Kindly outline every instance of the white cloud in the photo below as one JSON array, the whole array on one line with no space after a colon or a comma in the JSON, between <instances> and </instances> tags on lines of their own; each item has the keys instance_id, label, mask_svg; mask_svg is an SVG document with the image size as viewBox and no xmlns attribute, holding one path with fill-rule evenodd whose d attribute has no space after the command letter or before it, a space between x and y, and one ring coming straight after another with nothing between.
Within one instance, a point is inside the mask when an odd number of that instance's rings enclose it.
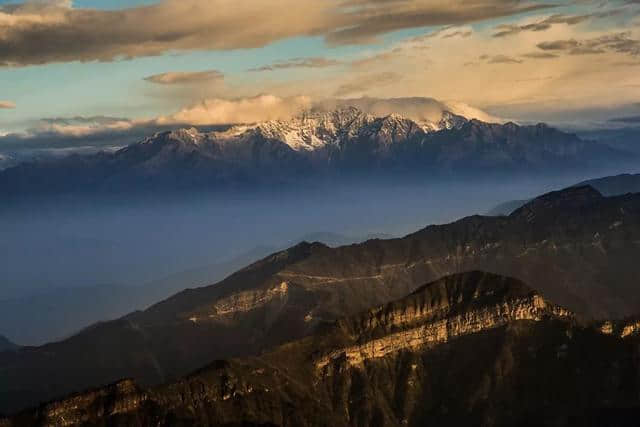
<instances>
[{"instance_id":1,"label":"white cloud","mask_svg":"<svg viewBox=\"0 0 640 427\"><path fill-rule=\"evenodd\" d=\"M305 96L281 97L270 95L260 95L254 97L235 99L223 99L217 98L205 100L195 105L183 109L172 115L159 117L156 121L160 125L175 124L208 125L238 123L253 123L262 121L287 118L297 114L311 107L311 99Z\"/></svg>"}]
</instances>

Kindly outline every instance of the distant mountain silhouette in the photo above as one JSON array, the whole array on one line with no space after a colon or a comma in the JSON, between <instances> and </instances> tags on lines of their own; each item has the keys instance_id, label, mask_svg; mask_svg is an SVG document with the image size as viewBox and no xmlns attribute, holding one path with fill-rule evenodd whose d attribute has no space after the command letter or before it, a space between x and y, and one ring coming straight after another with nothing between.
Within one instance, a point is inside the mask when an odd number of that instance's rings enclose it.
<instances>
[{"instance_id":1,"label":"distant mountain silhouette","mask_svg":"<svg viewBox=\"0 0 640 427\"><path fill-rule=\"evenodd\" d=\"M574 185L577 187L586 186L590 186L596 189L605 196L614 196L623 195L629 193L640 193L640 174L619 174L621 175L610 176L584 181ZM487 215L493 216L508 215L528 202L530 200L513 200L499 204L487 212Z\"/></svg>"}]
</instances>

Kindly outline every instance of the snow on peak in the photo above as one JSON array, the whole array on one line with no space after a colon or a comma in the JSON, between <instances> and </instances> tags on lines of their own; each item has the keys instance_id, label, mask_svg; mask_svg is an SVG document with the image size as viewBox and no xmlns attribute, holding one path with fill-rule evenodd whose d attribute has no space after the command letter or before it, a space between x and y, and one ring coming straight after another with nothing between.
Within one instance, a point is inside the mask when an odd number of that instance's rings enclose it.
<instances>
[{"instance_id":1,"label":"snow on peak","mask_svg":"<svg viewBox=\"0 0 640 427\"><path fill-rule=\"evenodd\" d=\"M361 128L374 121L374 117L363 113L357 109L352 107L327 112L309 111L289 120L273 120L256 125L255 132L266 138L281 140L295 150L314 150L330 144L334 144L344 137L355 137Z\"/></svg>"},{"instance_id":2,"label":"snow on peak","mask_svg":"<svg viewBox=\"0 0 640 427\"><path fill-rule=\"evenodd\" d=\"M288 120L273 120L250 125L239 125L222 132L212 132L212 137L219 141L232 141L239 142L257 135L264 138L281 141L296 151L312 151L331 145L336 145L347 139L352 139L360 136L374 138L389 144L419 132L428 133L446 129L452 129L460 127L466 121L464 117L445 111L439 121L414 121L401 114L394 113L379 117L366 113L352 105L332 110L310 110Z\"/></svg>"},{"instance_id":3,"label":"snow on peak","mask_svg":"<svg viewBox=\"0 0 640 427\"><path fill-rule=\"evenodd\" d=\"M441 130L458 128L468 120L463 117L444 110L440 121L414 121L401 114L394 113L379 117L366 113L355 107L348 106L333 110L309 110L288 120L274 120L248 125L237 125L223 131L215 131L208 133L201 133L195 128L184 128L158 134L142 142L145 143L162 141L176 143L186 147L203 146L206 141L218 144L240 144L256 137L280 141L286 144L295 151L313 151L332 145L338 145L347 140L359 138L372 138L388 144L404 139L419 133L428 133Z\"/></svg>"},{"instance_id":4,"label":"snow on peak","mask_svg":"<svg viewBox=\"0 0 640 427\"><path fill-rule=\"evenodd\" d=\"M168 138L174 140L181 142L188 143L192 143L197 145L201 143L205 139L205 135L199 132L194 126L190 128L183 128L175 130L169 133Z\"/></svg>"}]
</instances>

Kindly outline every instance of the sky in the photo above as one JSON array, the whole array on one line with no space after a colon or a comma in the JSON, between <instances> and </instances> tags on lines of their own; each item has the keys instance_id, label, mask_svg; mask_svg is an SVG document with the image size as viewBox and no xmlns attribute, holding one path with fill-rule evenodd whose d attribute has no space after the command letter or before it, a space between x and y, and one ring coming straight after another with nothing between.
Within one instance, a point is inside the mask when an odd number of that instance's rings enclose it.
<instances>
[{"instance_id":1,"label":"sky","mask_svg":"<svg viewBox=\"0 0 640 427\"><path fill-rule=\"evenodd\" d=\"M323 102L342 99L426 97L483 110L489 117L526 122L546 121L569 127L596 127L633 123L640 115L640 1L432 0L72 0L0 0L0 135L66 135L82 138L97 132L126 130L138 126L182 124L199 126L284 118Z\"/></svg>"}]
</instances>

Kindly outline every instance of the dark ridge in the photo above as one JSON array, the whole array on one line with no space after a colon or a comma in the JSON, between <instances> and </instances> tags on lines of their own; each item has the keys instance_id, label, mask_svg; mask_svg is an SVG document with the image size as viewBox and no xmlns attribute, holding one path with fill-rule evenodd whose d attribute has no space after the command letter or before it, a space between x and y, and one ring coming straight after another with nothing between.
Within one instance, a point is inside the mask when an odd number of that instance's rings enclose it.
<instances>
[{"instance_id":1,"label":"dark ridge","mask_svg":"<svg viewBox=\"0 0 640 427\"><path fill-rule=\"evenodd\" d=\"M536 198L511 213L510 217L529 217L532 215L538 215L558 209L562 209L567 211L581 208L591 204L604 198L601 193L591 186L585 185L586 186L571 187L562 190L551 192Z\"/></svg>"},{"instance_id":2,"label":"dark ridge","mask_svg":"<svg viewBox=\"0 0 640 427\"><path fill-rule=\"evenodd\" d=\"M0 336L0 352L7 351L12 351L16 350L20 347L12 342L7 338L1 335Z\"/></svg>"},{"instance_id":3,"label":"dark ridge","mask_svg":"<svg viewBox=\"0 0 640 427\"><path fill-rule=\"evenodd\" d=\"M606 196L613 196L640 192L640 174L627 174L629 173L599 178L582 182L576 185L577 186L590 185Z\"/></svg>"},{"instance_id":4,"label":"dark ridge","mask_svg":"<svg viewBox=\"0 0 640 427\"><path fill-rule=\"evenodd\" d=\"M452 300L464 302L475 295L491 295L498 299L521 297L530 295L534 290L522 282L516 279L486 272L477 270L462 273L449 275L425 285L415 290L411 295L431 295L433 291L438 292L438 288L446 290Z\"/></svg>"}]
</instances>

